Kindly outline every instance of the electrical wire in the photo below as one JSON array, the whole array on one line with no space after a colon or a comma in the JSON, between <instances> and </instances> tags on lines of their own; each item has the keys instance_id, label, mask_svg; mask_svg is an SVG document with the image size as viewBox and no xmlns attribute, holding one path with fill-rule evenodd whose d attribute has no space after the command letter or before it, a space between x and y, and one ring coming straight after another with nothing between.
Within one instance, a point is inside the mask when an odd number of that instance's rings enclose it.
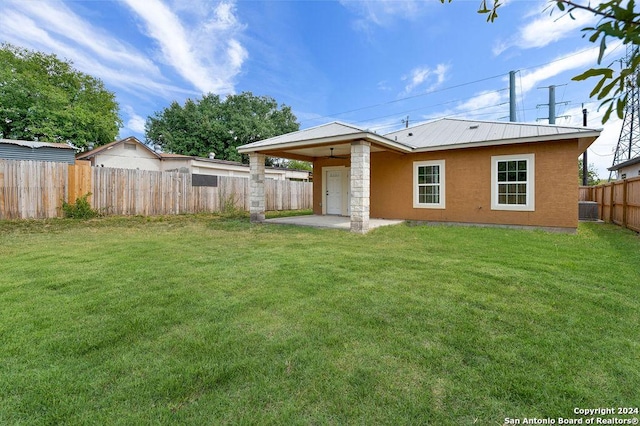
<instances>
[{"instance_id":1,"label":"electrical wire","mask_svg":"<svg viewBox=\"0 0 640 426\"><path fill-rule=\"evenodd\" d=\"M345 111L329 114L324 116L316 117L305 120L306 121L314 121L326 118L330 118L350 113L392 104L408 100L426 96L437 93L486 81L504 76L504 74L497 75L459 84L438 89L431 90L427 92L397 99L376 104Z\"/></svg>"},{"instance_id":2,"label":"electrical wire","mask_svg":"<svg viewBox=\"0 0 640 426\"><path fill-rule=\"evenodd\" d=\"M438 93L491 80L505 76L506 73L496 75L458 84L428 91L427 92L370 105L360 107L348 110L311 118L301 121L301 124L339 116L347 114L385 106ZM522 71L538 68L576 56L593 49L593 47L589 47L547 62L522 68L515 71L519 73L520 94L522 109L522 121L526 121L526 116L525 111L532 110L524 108L524 94L522 88ZM407 115L407 113L463 101L477 97L475 96L464 98L431 105L376 117L369 118L356 121L355 123L361 123L391 117L396 115L401 116ZM603 58L609 57L621 47L623 43L620 43L606 53ZM466 110L468 111L447 115L452 116L467 114L476 110ZM501 103L483 108L497 107L505 104ZM508 89L499 89L486 93L491 93L503 91ZM566 93L566 86L561 97L563 100ZM397 126L396 124L379 127L381 128Z\"/></svg>"}]
</instances>

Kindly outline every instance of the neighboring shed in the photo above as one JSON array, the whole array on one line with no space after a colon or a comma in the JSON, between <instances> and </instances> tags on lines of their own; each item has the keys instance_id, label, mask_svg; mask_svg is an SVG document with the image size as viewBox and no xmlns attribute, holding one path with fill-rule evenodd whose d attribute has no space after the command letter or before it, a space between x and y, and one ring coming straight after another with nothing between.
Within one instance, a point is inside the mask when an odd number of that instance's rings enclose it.
<instances>
[{"instance_id":1,"label":"neighboring shed","mask_svg":"<svg viewBox=\"0 0 640 426\"><path fill-rule=\"evenodd\" d=\"M180 172L212 176L249 177L249 166L238 162L217 159L166 153L155 152L136 138L132 136L127 138L107 144L77 155L77 160L90 160L93 167L103 167L172 172L176 171ZM310 177L310 171L288 169L284 168L268 167L266 171L266 178L277 180L289 180L308 181Z\"/></svg>"},{"instance_id":2,"label":"neighboring shed","mask_svg":"<svg viewBox=\"0 0 640 426\"><path fill-rule=\"evenodd\" d=\"M621 179L625 179L640 176L640 157L636 157L611 167L607 170L617 172L618 178Z\"/></svg>"},{"instance_id":3,"label":"neighboring shed","mask_svg":"<svg viewBox=\"0 0 640 426\"><path fill-rule=\"evenodd\" d=\"M58 162L73 164L75 163L75 148L66 144L16 140L0 139L0 159L41 161Z\"/></svg>"},{"instance_id":4,"label":"neighboring shed","mask_svg":"<svg viewBox=\"0 0 640 426\"><path fill-rule=\"evenodd\" d=\"M78 154L76 158L79 160L86 160L90 161L92 166L100 167L147 170L156 171L162 171L161 158L160 154L154 151L134 137L127 137L127 138L109 143L98 147L92 150Z\"/></svg>"}]
</instances>

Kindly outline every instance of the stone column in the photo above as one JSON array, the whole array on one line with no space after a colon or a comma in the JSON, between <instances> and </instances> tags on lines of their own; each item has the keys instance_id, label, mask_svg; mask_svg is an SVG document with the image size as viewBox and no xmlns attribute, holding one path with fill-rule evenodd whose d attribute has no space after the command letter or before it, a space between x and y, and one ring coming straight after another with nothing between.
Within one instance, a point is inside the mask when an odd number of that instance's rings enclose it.
<instances>
[{"instance_id":1,"label":"stone column","mask_svg":"<svg viewBox=\"0 0 640 426\"><path fill-rule=\"evenodd\" d=\"M250 153L250 181L249 185L250 193L250 222L261 222L265 220L265 155L257 153Z\"/></svg>"},{"instance_id":2,"label":"stone column","mask_svg":"<svg viewBox=\"0 0 640 426\"><path fill-rule=\"evenodd\" d=\"M351 232L361 233L363 234L369 232L370 196L370 142L362 141L356 141L351 144L351 171L350 190Z\"/></svg>"}]
</instances>

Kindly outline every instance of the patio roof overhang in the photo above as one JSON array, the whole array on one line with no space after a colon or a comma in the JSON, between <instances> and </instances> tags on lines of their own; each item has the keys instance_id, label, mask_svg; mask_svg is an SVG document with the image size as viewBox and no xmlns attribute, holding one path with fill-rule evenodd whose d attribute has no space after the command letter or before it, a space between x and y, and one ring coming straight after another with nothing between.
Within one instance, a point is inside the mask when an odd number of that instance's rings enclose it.
<instances>
[{"instance_id":1,"label":"patio roof overhang","mask_svg":"<svg viewBox=\"0 0 640 426\"><path fill-rule=\"evenodd\" d=\"M308 161L312 161L316 158L328 157L332 154L338 156L349 156L351 152L351 143L358 141L363 141L371 144L371 152L392 151L400 154L411 153L413 148L374 133L366 131L356 131L344 134L314 137L308 138L302 130L296 138L266 143L268 140L242 146L238 148L238 152L243 154L258 153L278 157Z\"/></svg>"}]
</instances>

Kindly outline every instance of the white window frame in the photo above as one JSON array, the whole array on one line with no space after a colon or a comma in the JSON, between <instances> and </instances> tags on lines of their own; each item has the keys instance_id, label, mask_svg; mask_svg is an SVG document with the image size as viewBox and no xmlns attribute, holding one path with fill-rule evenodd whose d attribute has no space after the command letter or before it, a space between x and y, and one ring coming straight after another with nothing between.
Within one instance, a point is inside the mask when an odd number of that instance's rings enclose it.
<instances>
[{"instance_id":1,"label":"white window frame","mask_svg":"<svg viewBox=\"0 0 640 426\"><path fill-rule=\"evenodd\" d=\"M491 210L497 210L520 211L535 211L535 154L521 154L517 155L513 155L491 156ZM498 163L505 161L527 161L526 200L526 204L498 204Z\"/></svg>"},{"instance_id":2,"label":"white window frame","mask_svg":"<svg viewBox=\"0 0 640 426\"><path fill-rule=\"evenodd\" d=\"M436 160L434 161L419 161L413 163L413 208L445 209L446 204L445 203L445 160ZM419 167L423 167L425 166L439 166L439 183L437 184L439 188L439 203L419 203L419 194L418 173Z\"/></svg>"}]
</instances>

